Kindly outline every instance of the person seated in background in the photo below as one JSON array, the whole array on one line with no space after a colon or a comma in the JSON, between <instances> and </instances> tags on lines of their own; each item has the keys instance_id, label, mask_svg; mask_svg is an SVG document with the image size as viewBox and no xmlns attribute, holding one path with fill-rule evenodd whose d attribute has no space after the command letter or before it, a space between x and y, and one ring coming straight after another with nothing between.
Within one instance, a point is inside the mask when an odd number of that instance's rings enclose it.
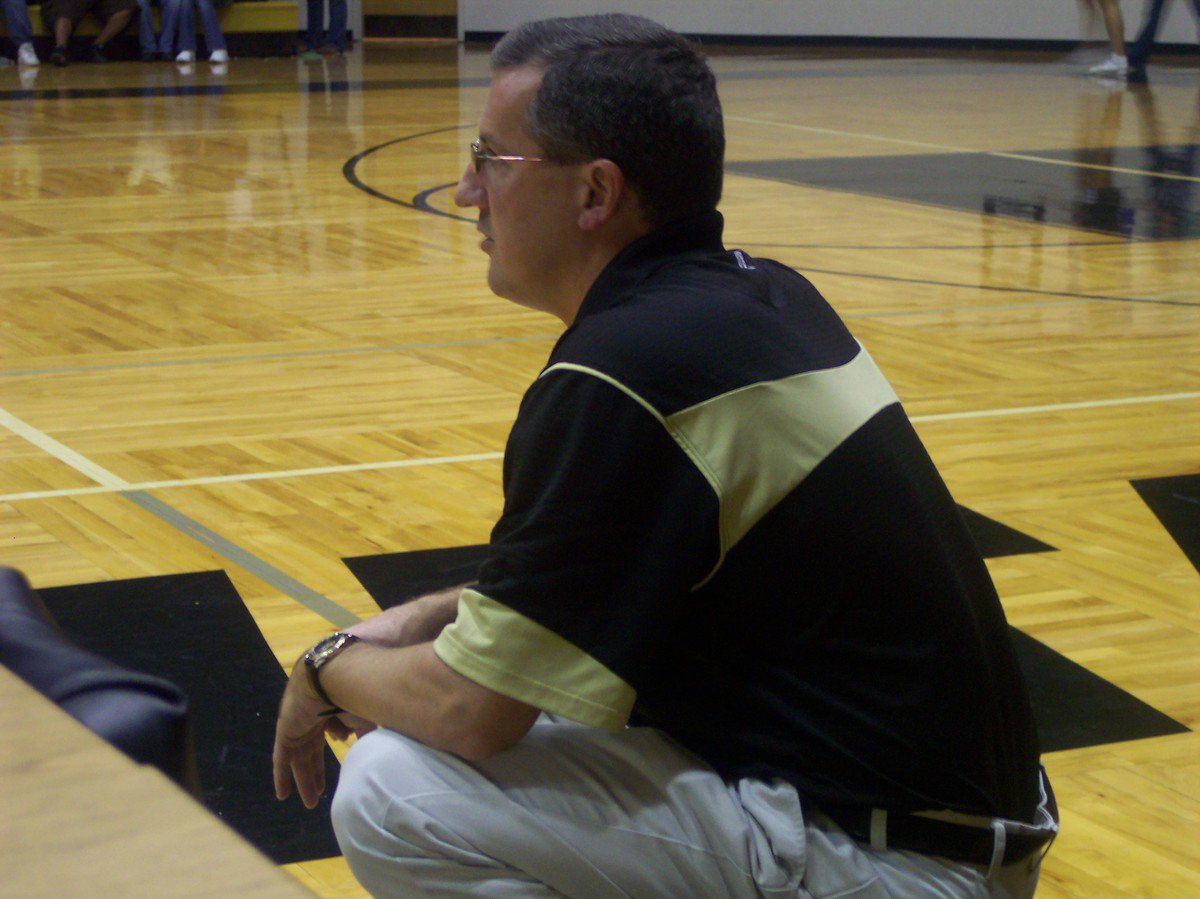
<instances>
[{"instance_id":1,"label":"person seated in background","mask_svg":"<svg viewBox=\"0 0 1200 899\"><path fill-rule=\"evenodd\" d=\"M108 61L104 50L108 42L123 31L130 24L134 11L137 7L136 0L42 0L43 23L54 36L55 45L49 59L58 67L67 66L70 60L69 42L76 25L90 12L102 22L101 30L89 49L89 60L96 63L104 63Z\"/></svg>"},{"instance_id":2,"label":"person seated in background","mask_svg":"<svg viewBox=\"0 0 1200 899\"><path fill-rule=\"evenodd\" d=\"M197 44L193 0L163 0L163 18L159 49L163 57L169 59L174 51L175 62L190 63L196 60ZM226 42L222 32L213 0L194 0L195 6L199 8L201 24L204 34L205 44L211 63L226 63L229 59Z\"/></svg>"},{"instance_id":3,"label":"person seated in background","mask_svg":"<svg viewBox=\"0 0 1200 899\"><path fill-rule=\"evenodd\" d=\"M139 14L138 31L139 47L142 61L147 62L155 61L160 58L158 41L154 33L154 25L150 8L150 0L137 0Z\"/></svg>"},{"instance_id":4,"label":"person seated in background","mask_svg":"<svg viewBox=\"0 0 1200 899\"><path fill-rule=\"evenodd\" d=\"M22 66L36 66L40 64L32 43L32 25L25 0L3 0L4 14L8 35L16 49L16 62Z\"/></svg>"}]
</instances>

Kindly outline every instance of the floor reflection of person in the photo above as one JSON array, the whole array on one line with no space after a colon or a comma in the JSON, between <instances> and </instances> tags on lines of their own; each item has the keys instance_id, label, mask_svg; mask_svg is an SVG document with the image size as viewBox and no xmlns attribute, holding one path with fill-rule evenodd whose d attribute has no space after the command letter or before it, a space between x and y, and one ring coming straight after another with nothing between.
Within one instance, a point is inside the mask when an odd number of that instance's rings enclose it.
<instances>
[{"instance_id":1,"label":"floor reflection of person","mask_svg":"<svg viewBox=\"0 0 1200 899\"><path fill-rule=\"evenodd\" d=\"M1194 205L1195 178L1198 173L1197 147L1200 142L1200 92L1197 97L1194 119L1187 125L1184 140L1167 139L1162 133L1156 98L1153 90L1149 84L1134 84L1129 87L1137 108L1148 188L1148 214L1144 232L1146 236L1159 239L1176 239L1200 236L1200 211Z\"/></svg>"},{"instance_id":2,"label":"floor reflection of person","mask_svg":"<svg viewBox=\"0 0 1200 899\"><path fill-rule=\"evenodd\" d=\"M1100 97L1084 97L1080 111L1080 125L1077 140L1079 165L1074 166L1075 180L1071 211L1071 223L1079 227L1127 236L1132 234L1134 223L1134 210L1121 188L1114 183L1114 157L1118 142L1122 107L1125 91L1123 86Z\"/></svg>"}]
</instances>

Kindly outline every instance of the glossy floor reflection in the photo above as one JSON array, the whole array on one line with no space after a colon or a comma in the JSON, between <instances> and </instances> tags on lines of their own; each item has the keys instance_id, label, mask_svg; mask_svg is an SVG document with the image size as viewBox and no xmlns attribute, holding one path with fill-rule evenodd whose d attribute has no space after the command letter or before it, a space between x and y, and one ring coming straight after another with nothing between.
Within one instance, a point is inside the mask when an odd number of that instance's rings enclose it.
<instances>
[{"instance_id":1,"label":"glossy floor reflection","mask_svg":"<svg viewBox=\"0 0 1200 899\"><path fill-rule=\"evenodd\" d=\"M1200 239L1200 155L1200 94L1192 121L1163 123L1159 120L1151 87L1142 83L1113 91L1105 100L1098 126L1082 136L1089 144L1071 149L1018 149L1004 152L916 154L813 159L773 159L730 163L733 172L786 182L915 202L1090 230L1122 237L1147 240ZM1147 143L1139 146L1118 145L1121 107L1128 102ZM1195 137L1193 142L1170 144L1160 143L1166 123Z\"/></svg>"}]
</instances>

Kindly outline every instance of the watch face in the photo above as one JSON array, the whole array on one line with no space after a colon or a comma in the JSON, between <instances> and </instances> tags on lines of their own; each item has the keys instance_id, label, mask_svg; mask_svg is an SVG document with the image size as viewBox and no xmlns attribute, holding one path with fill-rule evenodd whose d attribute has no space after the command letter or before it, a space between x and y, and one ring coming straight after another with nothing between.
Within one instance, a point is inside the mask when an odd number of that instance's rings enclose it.
<instances>
[{"instance_id":1,"label":"watch face","mask_svg":"<svg viewBox=\"0 0 1200 899\"><path fill-rule=\"evenodd\" d=\"M323 639L313 646L310 652L314 657L319 658L328 654L342 644L345 640L345 635L338 632Z\"/></svg>"},{"instance_id":2,"label":"watch face","mask_svg":"<svg viewBox=\"0 0 1200 899\"><path fill-rule=\"evenodd\" d=\"M304 656L305 662L312 666L318 667L348 644L358 639L350 635L340 632L329 636L316 643Z\"/></svg>"}]
</instances>

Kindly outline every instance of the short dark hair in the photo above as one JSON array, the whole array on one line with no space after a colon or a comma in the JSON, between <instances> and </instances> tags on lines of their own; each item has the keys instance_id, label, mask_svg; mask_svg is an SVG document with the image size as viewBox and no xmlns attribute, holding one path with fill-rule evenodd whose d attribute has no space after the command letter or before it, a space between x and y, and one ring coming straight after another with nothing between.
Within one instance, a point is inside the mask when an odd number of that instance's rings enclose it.
<instances>
[{"instance_id":1,"label":"short dark hair","mask_svg":"<svg viewBox=\"0 0 1200 899\"><path fill-rule=\"evenodd\" d=\"M491 64L495 72L529 65L545 70L539 90L527 113L526 129L550 159L568 164L606 157L618 165L638 195L647 222L656 227L674 219L715 209L721 197L725 143L722 113L713 72L697 46L679 34L648 19L623 13L542 20L524 24L505 35L493 50Z\"/></svg>"}]
</instances>

